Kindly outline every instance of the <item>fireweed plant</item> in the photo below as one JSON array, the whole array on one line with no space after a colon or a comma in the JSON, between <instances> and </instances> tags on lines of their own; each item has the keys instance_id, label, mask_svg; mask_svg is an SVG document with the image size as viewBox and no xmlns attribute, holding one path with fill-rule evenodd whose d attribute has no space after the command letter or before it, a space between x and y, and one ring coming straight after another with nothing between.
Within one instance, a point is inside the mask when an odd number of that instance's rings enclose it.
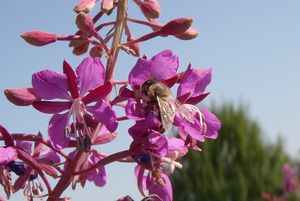
<instances>
[{"instance_id":1,"label":"fireweed plant","mask_svg":"<svg viewBox=\"0 0 300 201\"><path fill-rule=\"evenodd\" d=\"M32 87L5 90L5 95L10 102L18 106L30 106L43 113L52 114L48 126L48 135L44 139L42 134L9 133L4 126L0 126L0 138L4 143L0 150L0 182L8 200L11 194L22 190L27 200L44 197L49 201L72 200L68 197L62 197L62 193L70 184L74 190L77 183L83 187L87 181L92 182L98 187L105 186L106 180L105 165L115 162L131 162L136 164L135 173L137 180L137 186L144 200L173 201L172 187L168 176L183 165L178 160L192 149L200 151L199 144L208 139L217 139L220 122L215 115L206 109L195 106L210 94L205 91L212 78L211 69L197 69L189 65L184 72L179 72L178 56L168 49L157 53L151 58L144 56L140 57L140 43L161 36L173 36L182 40L191 40L199 34L191 26L192 18L178 18L161 25L157 20L160 13L160 6L156 0L133 0L145 16L146 20L132 19L128 13L127 0L101 0L101 10L92 18L88 14L99 2L95 0L81 0L74 8L78 30L75 34L62 35L41 31L29 31L20 36L31 45L42 46L61 41L68 41L75 55L90 54L75 69L65 60L59 73L49 69L34 73L32 77ZM117 129L120 121L132 121L136 123L127 130L132 140L127 150L109 154L100 153L101 144L109 143L117 137ZM128 80L113 80L118 55L120 50L139 58L129 73ZM130 22L151 28L151 32L139 37L133 37L131 33ZM116 11L116 20L101 22L103 15L109 15ZM118 116L114 107L120 107L125 110L126 116ZM168 134L171 128L177 128L178 136ZM107 34L101 35L100 31L105 27L111 27ZM119 91L115 96L111 92L117 86ZM118 200L133 200L129 195ZM56 183L48 181L49 177L55 178ZM176 95L171 95L171 88L176 91Z\"/></svg>"}]
</instances>

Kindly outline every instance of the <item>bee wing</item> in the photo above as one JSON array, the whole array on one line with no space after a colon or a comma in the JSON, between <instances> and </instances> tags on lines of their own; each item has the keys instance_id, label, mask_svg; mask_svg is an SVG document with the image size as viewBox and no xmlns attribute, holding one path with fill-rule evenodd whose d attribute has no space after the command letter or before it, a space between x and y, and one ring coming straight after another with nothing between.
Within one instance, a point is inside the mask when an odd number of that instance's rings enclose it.
<instances>
[{"instance_id":1,"label":"bee wing","mask_svg":"<svg viewBox=\"0 0 300 201\"><path fill-rule=\"evenodd\" d=\"M168 129L169 129L173 122L175 114L175 110L174 106L170 103L163 99L158 96L157 95L157 100L160 112L161 119L163 127L165 131Z\"/></svg>"}]
</instances>

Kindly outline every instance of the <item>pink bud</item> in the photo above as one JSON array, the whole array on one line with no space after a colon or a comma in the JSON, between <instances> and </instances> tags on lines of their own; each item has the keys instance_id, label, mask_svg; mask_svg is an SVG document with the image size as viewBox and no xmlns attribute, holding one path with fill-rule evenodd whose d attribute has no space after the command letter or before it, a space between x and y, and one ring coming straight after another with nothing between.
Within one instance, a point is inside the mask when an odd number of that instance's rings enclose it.
<instances>
[{"instance_id":1,"label":"pink bud","mask_svg":"<svg viewBox=\"0 0 300 201\"><path fill-rule=\"evenodd\" d=\"M97 0L81 0L74 8L73 10L78 13L82 12L87 13L89 13L91 11L95 4Z\"/></svg>"},{"instance_id":2,"label":"pink bud","mask_svg":"<svg viewBox=\"0 0 300 201\"><path fill-rule=\"evenodd\" d=\"M146 18L150 19L154 19L159 18L160 12L160 6L156 0L145 0L142 2L140 2L139 6L141 10L146 17Z\"/></svg>"},{"instance_id":3,"label":"pink bud","mask_svg":"<svg viewBox=\"0 0 300 201\"><path fill-rule=\"evenodd\" d=\"M95 46L91 48L89 53L91 57L101 57L105 51L99 46L95 45Z\"/></svg>"},{"instance_id":4,"label":"pink bud","mask_svg":"<svg viewBox=\"0 0 300 201\"><path fill-rule=\"evenodd\" d=\"M16 89L6 89L4 92L7 99L12 103L18 106L28 106L32 104L33 102L38 101L41 99L37 97L32 88L18 88Z\"/></svg>"},{"instance_id":5,"label":"pink bud","mask_svg":"<svg viewBox=\"0 0 300 201\"><path fill-rule=\"evenodd\" d=\"M93 32L94 30L94 24L92 19L88 14L81 12L77 15L76 22L77 27L81 30L81 31L89 33L89 32Z\"/></svg>"},{"instance_id":6,"label":"pink bud","mask_svg":"<svg viewBox=\"0 0 300 201\"><path fill-rule=\"evenodd\" d=\"M75 47L74 46L73 53L73 54L77 55L81 55L87 52L89 47L89 42L85 42L80 45Z\"/></svg>"},{"instance_id":7,"label":"pink bud","mask_svg":"<svg viewBox=\"0 0 300 201\"><path fill-rule=\"evenodd\" d=\"M121 198L116 201L135 201L128 195L126 196Z\"/></svg>"},{"instance_id":8,"label":"pink bud","mask_svg":"<svg viewBox=\"0 0 300 201\"><path fill-rule=\"evenodd\" d=\"M193 19L191 18L178 18L173 20L172 20L163 26L160 30L160 34L165 35L178 35L182 34L187 30L189 29L193 22Z\"/></svg>"},{"instance_id":9,"label":"pink bud","mask_svg":"<svg viewBox=\"0 0 300 201\"><path fill-rule=\"evenodd\" d=\"M80 46L85 43L86 43L89 36L89 33L81 32L83 31L79 31L74 35L77 35L81 37L82 38L87 38L85 39L79 39L81 40L75 39L70 41L69 46L70 47L76 47Z\"/></svg>"},{"instance_id":10,"label":"pink bud","mask_svg":"<svg viewBox=\"0 0 300 201\"><path fill-rule=\"evenodd\" d=\"M102 11L106 13L110 11L111 11L111 10L114 6L114 1L112 0L103 0L101 6Z\"/></svg>"},{"instance_id":11,"label":"pink bud","mask_svg":"<svg viewBox=\"0 0 300 201\"><path fill-rule=\"evenodd\" d=\"M57 38L56 34L51 33L47 32L39 31L30 31L32 32L28 32L21 34L21 37L28 43L32 45L39 46L41 46L56 42Z\"/></svg>"},{"instance_id":12,"label":"pink bud","mask_svg":"<svg viewBox=\"0 0 300 201\"><path fill-rule=\"evenodd\" d=\"M191 27L184 32L184 33L177 35L174 36L177 38L183 40L190 40L196 38L198 35L200 33L193 28Z\"/></svg>"}]
</instances>

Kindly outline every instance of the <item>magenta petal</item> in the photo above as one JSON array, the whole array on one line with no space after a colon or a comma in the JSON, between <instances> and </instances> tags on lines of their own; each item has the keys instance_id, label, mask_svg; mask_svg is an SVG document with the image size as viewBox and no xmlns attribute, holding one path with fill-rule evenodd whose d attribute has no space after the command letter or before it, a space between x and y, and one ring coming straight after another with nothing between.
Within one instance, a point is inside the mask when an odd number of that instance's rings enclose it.
<instances>
[{"instance_id":1,"label":"magenta petal","mask_svg":"<svg viewBox=\"0 0 300 201\"><path fill-rule=\"evenodd\" d=\"M70 113L66 113L62 114L54 114L50 120L49 122L48 131L49 139L51 143L54 148L59 150L62 149L68 145L69 141L69 139L65 137L65 134L64 134L66 126L68 119L68 114Z\"/></svg>"},{"instance_id":2,"label":"magenta petal","mask_svg":"<svg viewBox=\"0 0 300 201\"><path fill-rule=\"evenodd\" d=\"M0 148L0 166L3 165L7 164L9 162L17 159L17 153L15 149L16 148L10 147L6 147L8 148Z\"/></svg>"},{"instance_id":3,"label":"magenta petal","mask_svg":"<svg viewBox=\"0 0 300 201\"><path fill-rule=\"evenodd\" d=\"M161 133L154 131L153 131L148 135L149 141L150 142L145 145L145 149L151 150L151 151L156 153L156 155L162 156L162 157L167 155L168 149L167 151L168 145L168 143L166 135L162 135Z\"/></svg>"},{"instance_id":4,"label":"magenta petal","mask_svg":"<svg viewBox=\"0 0 300 201\"><path fill-rule=\"evenodd\" d=\"M16 141L16 147L20 149L21 149L29 154L31 154L32 150L32 143L28 141L18 141L20 140Z\"/></svg>"},{"instance_id":5,"label":"magenta petal","mask_svg":"<svg viewBox=\"0 0 300 201\"><path fill-rule=\"evenodd\" d=\"M102 125L102 126L97 134L97 136L94 143L92 144L104 144L110 142L116 138L118 134L117 133L117 132L112 133L108 131L108 129L104 126L106 125Z\"/></svg>"},{"instance_id":6,"label":"magenta petal","mask_svg":"<svg viewBox=\"0 0 300 201\"><path fill-rule=\"evenodd\" d=\"M149 113L146 118L146 119L138 121L136 121L135 125L134 125L128 129L128 133L135 139L145 135L145 133L148 133L150 129L151 130L159 130L161 123L157 116L158 115L153 112L149 112Z\"/></svg>"},{"instance_id":7,"label":"magenta petal","mask_svg":"<svg viewBox=\"0 0 300 201\"><path fill-rule=\"evenodd\" d=\"M155 182L153 176L149 174L147 178L147 185L149 192L149 194L154 194L159 196L161 200L166 201L173 201L173 197L172 186L168 176L167 175L163 173L162 176L163 182L164 180L164 185L160 185L159 183Z\"/></svg>"},{"instance_id":8,"label":"magenta petal","mask_svg":"<svg viewBox=\"0 0 300 201\"><path fill-rule=\"evenodd\" d=\"M179 66L178 57L177 55L173 55L172 51L167 49L163 51L151 58L152 65L151 68L151 72L152 76L158 80L166 80L174 76L176 73Z\"/></svg>"},{"instance_id":9,"label":"magenta petal","mask_svg":"<svg viewBox=\"0 0 300 201\"><path fill-rule=\"evenodd\" d=\"M209 83L210 83L212 75L211 74L211 69L204 70L200 69L188 69L183 78L178 88L177 93L177 98L186 94L190 94L190 97L188 98L199 96L204 93L205 90Z\"/></svg>"},{"instance_id":10,"label":"magenta petal","mask_svg":"<svg viewBox=\"0 0 300 201\"><path fill-rule=\"evenodd\" d=\"M140 113L141 109L141 104L138 104L136 100L132 98L129 98L129 99L125 107L125 111L126 115L129 119L136 120L136 121L145 119L144 115Z\"/></svg>"},{"instance_id":11,"label":"magenta petal","mask_svg":"<svg viewBox=\"0 0 300 201\"><path fill-rule=\"evenodd\" d=\"M111 82L106 82L105 84L101 85L98 87L89 92L89 93L82 98L82 100L86 105L92 102L96 102L100 99L105 97L106 96L111 92L112 88L113 87Z\"/></svg>"},{"instance_id":12,"label":"magenta petal","mask_svg":"<svg viewBox=\"0 0 300 201\"><path fill-rule=\"evenodd\" d=\"M178 153L178 157L177 159L181 158L182 157L188 152L188 148L185 144L185 142L181 139L174 137L172 137L167 139L168 141L168 157L172 157L175 153L176 152Z\"/></svg>"},{"instance_id":13,"label":"magenta petal","mask_svg":"<svg viewBox=\"0 0 300 201\"><path fill-rule=\"evenodd\" d=\"M37 102L34 102L32 105L34 108L41 112L49 114L53 114L61 112L65 110L67 110L71 108L72 102L64 102L46 101L41 101Z\"/></svg>"},{"instance_id":14,"label":"magenta petal","mask_svg":"<svg viewBox=\"0 0 300 201\"><path fill-rule=\"evenodd\" d=\"M0 126L0 135L3 137L4 143L6 146L14 146L14 140L10 133L5 129L7 128L4 128L1 124Z\"/></svg>"},{"instance_id":15,"label":"magenta petal","mask_svg":"<svg viewBox=\"0 0 300 201\"><path fill-rule=\"evenodd\" d=\"M48 100L58 98L63 99L67 99L71 100L71 96L68 93L68 85L66 76L51 70L43 70L32 75L32 84L34 92L41 98Z\"/></svg>"},{"instance_id":16,"label":"magenta petal","mask_svg":"<svg viewBox=\"0 0 300 201\"><path fill-rule=\"evenodd\" d=\"M100 59L100 58L87 57L80 63L76 70L76 72L78 76L78 82L80 94L80 96L82 96L87 92L96 88L104 83L104 67Z\"/></svg>"},{"instance_id":17,"label":"magenta petal","mask_svg":"<svg viewBox=\"0 0 300 201\"><path fill-rule=\"evenodd\" d=\"M144 190L146 187L146 177L144 175L145 170L142 166L138 165L137 165L134 170L135 175L137 178L137 185L140 193L144 196L145 196Z\"/></svg>"},{"instance_id":18,"label":"magenta petal","mask_svg":"<svg viewBox=\"0 0 300 201\"><path fill-rule=\"evenodd\" d=\"M115 131L118 125L116 113L112 110L111 106L103 100L101 99L93 106L87 107L87 110L91 113L92 113L96 120L104 124L109 131L111 132Z\"/></svg>"},{"instance_id":19,"label":"magenta petal","mask_svg":"<svg viewBox=\"0 0 300 201\"><path fill-rule=\"evenodd\" d=\"M136 63L132 70L131 71L129 75L129 82L131 86L135 86L140 85L146 81L147 80L148 80L151 74L150 70L151 66L151 62L143 58L139 58Z\"/></svg>"},{"instance_id":20,"label":"magenta petal","mask_svg":"<svg viewBox=\"0 0 300 201\"><path fill-rule=\"evenodd\" d=\"M95 185L99 187L103 187L106 183L106 174L104 166L101 166L95 169L91 172L88 174L87 178L89 181L93 181ZM90 158L89 165L89 166L93 166L94 165L102 159L101 157L97 155L93 152Z\"/></svg>"},{"instance_id":21,"label":"magenta petal","mask_svg":"<svg viewBox=\"0 0 300 201\"><path fill-rule=\"evenodd\" d=\"M194 123L190 122L184 118L179 117L176 115L174 119L174 124L178 129L180 137L184 140L186 140L186 138L188 135L197 140L204 143L205 139L202 133L201 132L201 127L200 122L196 119L195 118Z\"/></svg>"},{"instance_id":22,"label":"magenta petal","mask_svg":"<svg viewBox=\"0 0 300 201\"><path fill-rule=\"evenodd\" d=\"M46 164L51 164L58 163L60 162L60 158L57 154L56 152L51 149L47 147L43 147L43 148L38 159L40 163L41 162L42 162Z\"/></svg>"},{"instance_id":23,"label":"magenta petal","mask_svg":"<svg viewBox=\"0 0 300 201\"><path fill-rule=\"evenodd\" d=\"M47 174L53 177L53 178L57 178L58 176L56 169L50 165L45 164L41 163L39 163L39 166L41 169L42 170Z\"/></svg>"},{"instance_id":24,"label":"magenta petal","mask_svg":"<svg viewBox=\"0 0 300 201\"><path fill-rule=\"evenodd\" d=\"M175 54L174 56L171 50L165 50L156 55L149 60L148 60L144 58L139 58L137 62L131 71L129 75L129 83L133 86L135 86L143 84L146 80L151 79L160 80L164 80L168 79L172 77L176 74L179 64L178 63L178 58Z\"/></svg>"},{"instance_id":25,"label":"magenta petal","mask_svg":"<svg viewBox=\"0 0 300 201\"><path fill-rule=\"evenodd\" d=\"M206 133L205 131L204 136L207 138L216 139L218 136L218 131L221 127L221 123L219 119L212 113L206 109L204 108L200 108L200 110L203 116L203 120L206 126Z\"/></svg>"},{"instance_id":26,"label":"magenta petal","mask_svg":"<svg viewBox=\"0 0 300 201\"><path fill-rule=\"evenodd\" d=\"M63 71L67 78L69 88L72 98L75 99L79 97L77 82L77 79L74 71L70 65L66 60L64 60L63 65Z\"/></svg>"}]
</instances>

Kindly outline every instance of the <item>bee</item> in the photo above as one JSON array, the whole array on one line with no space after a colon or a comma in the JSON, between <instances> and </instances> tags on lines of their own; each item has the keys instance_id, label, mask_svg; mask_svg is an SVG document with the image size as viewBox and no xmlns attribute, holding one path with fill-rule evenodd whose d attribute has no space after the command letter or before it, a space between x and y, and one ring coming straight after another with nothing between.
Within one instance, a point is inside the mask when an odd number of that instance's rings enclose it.
<instances>
[{"instance_id":1,"label":"bee","mask_svg":"<svg viewBox=\"0 0 300 201\"><path fill-rule=\"evenodd\" d=\"M176 114L180 116L185 118L187 120L192 123L194 123L194 114L191 108L184 104L182 104L172 96L170 89L170 88L163 83L155 80L154 79L150 79L143 83L141 87L141 91L146 97L147 106L151 108L156 107L159 111L161 120L164 131L167 131L171 126L173 124L174 118Z\"/></svg>"}]
</instances>

